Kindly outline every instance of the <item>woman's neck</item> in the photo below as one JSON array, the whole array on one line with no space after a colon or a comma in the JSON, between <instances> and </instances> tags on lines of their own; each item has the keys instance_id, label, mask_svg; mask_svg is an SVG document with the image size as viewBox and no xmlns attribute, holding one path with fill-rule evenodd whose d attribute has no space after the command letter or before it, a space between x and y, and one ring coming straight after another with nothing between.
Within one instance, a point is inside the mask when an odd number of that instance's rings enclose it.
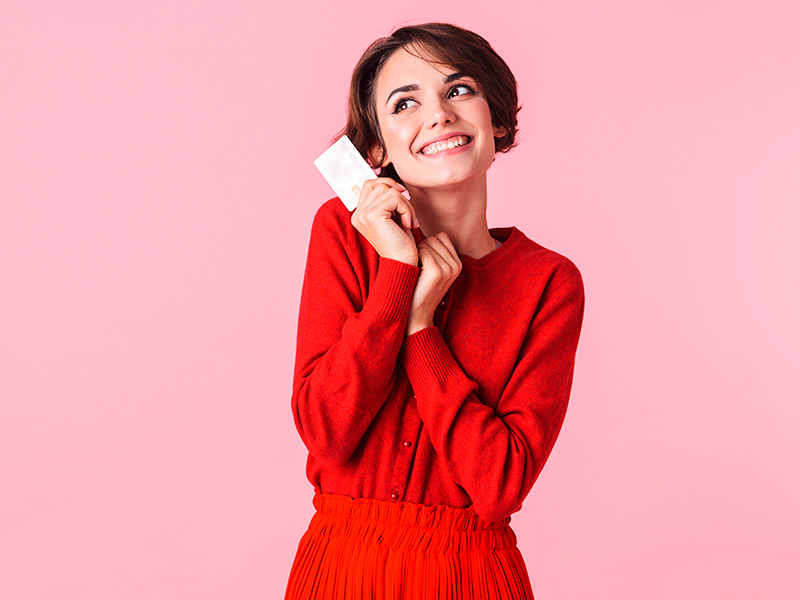
<instances>
[{"instance_id":1,"label":"woman's neck","mask_svg":"<svg viewBox=\"0 0 800 600\"><path fill-rule=\"evenodd\" d=\"M408 191L423 233L428 237L441 232L446 232L453 243L457 253L479 259L494 250L497 246L495 240L490 235L486 217L487 205L487 198L486 173L457 187L449 188L418 188L408 185Z\"/></svg>"}]
</instances>

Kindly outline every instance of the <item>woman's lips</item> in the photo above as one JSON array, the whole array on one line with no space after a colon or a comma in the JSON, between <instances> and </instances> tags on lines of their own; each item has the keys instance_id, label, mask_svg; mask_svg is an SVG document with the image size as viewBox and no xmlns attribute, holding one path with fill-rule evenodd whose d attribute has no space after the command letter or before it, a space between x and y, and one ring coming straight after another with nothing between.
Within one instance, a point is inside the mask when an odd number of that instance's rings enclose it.
<instances>
[{"instance_id":1,"label":"woman's lips","mask_svg":"<svg viewBox=\"0 0 800 600\"><path fill-rule=\"evenodd\" d=\"M473 141L473 137L462 134L456 134L442 140L428 143L417 152L423 156L432 157L443 155L457 153L469 145ZM440 150L428 153L424 151L432 148ZM449 147L449 144L455 143L453 147Z\"/></svg>"}]
</instances>

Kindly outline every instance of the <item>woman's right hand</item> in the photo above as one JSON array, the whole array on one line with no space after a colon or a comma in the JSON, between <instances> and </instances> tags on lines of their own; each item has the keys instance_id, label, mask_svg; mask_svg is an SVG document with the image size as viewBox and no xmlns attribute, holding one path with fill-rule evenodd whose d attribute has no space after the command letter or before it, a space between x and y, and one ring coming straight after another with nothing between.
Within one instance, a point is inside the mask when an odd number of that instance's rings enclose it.
<instances>
[{"instance_id":1,"label":"woman's right hand","mask_svg":"<svg viewBox=\"0 0 800 600\"><path fill-rule=\"evenodd\" d=\"M412 204L400 193L406 189L399 183L388 177L380 177L363 182L356 210L351 216L352 224L373 246L380 256L418 266L418 252L411 228L419 226ZM395 212L399 214L401 226L393 218Z\"/></svg>"}]
</instances>

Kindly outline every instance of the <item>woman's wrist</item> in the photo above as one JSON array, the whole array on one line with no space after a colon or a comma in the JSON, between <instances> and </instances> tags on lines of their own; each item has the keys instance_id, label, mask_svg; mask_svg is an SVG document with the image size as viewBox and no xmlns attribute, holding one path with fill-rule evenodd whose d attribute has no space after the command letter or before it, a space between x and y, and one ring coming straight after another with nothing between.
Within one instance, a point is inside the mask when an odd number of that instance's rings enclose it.
<instances>
[{"instance_id":1,"label":"woman's wrist","mask_svg":"<svg viewBox=\"0 0 800 600\"><path fill-rule=\"evenodd\" d=\"M419 267L419 262L417 254L411 255L406 255L404 256L398 255L380 254L379 252L379 257L391 259L399 262L403 262L412 266Z\"/></svg>"},{"instance_id":2,"label":"woman's wrist","mask_svg":"<svg viewBox=\"0 0 800 600\"><path fill-rule=\"evenodd\" d=\"M419 320L415 319L410 319L407 325L405 333L406 337L411 335L423 329L434 326L433 325L432 321Z\"/></svg>"}]
</instances>

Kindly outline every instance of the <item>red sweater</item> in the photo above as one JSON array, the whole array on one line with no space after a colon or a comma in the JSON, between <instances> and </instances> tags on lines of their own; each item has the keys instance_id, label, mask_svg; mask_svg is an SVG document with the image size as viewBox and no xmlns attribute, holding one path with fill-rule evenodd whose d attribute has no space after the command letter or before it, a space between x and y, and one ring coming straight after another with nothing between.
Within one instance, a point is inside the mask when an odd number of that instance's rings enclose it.
<instances>
[{"instance_id":1,"label":"red sweater","mask_svg":"<svg viewBox=\"0 0 800 600\"><path fill-rule=\"evenodd\" d=\"M317 491L363 498L469 507L488 522L503 519L518 510L546 462L563 422L572 384L575 356L584 313L584 290L580 271L569 259L534 242L515 227L492 228L489 233L504 244L480 259L459 255L463 268L437 309L432 326L405 337L410 301L421 268L380 256L350 221L351 214L336 196L319 207L312 226L300 305L292 400L296 428L309 451L306 475ZM425 237L415 228L417 245Z\"/></svg>"}]
</instances>

